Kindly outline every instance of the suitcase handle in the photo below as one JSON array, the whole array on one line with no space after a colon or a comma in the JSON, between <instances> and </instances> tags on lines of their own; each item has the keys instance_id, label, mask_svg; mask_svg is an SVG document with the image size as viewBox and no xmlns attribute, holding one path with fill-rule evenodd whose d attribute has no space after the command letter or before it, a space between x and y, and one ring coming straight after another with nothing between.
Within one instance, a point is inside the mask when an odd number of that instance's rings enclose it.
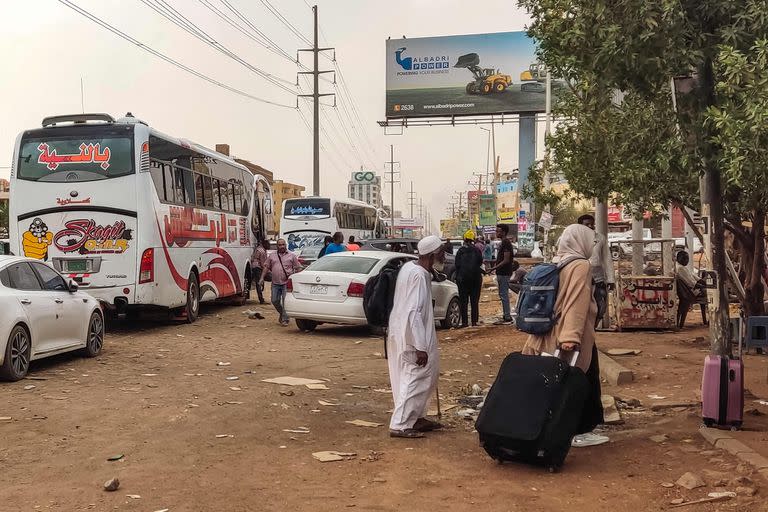
<instances>
[{"instance_id":1,"label":"suitcase handle","mask_svg":"<svg viewBox=\"0 0 768 512\"><path fill-rule=\"evenodd\" d=\"M575 366L577 360L580 353L580 351L576 350L574 350L571 358L568 365L572 367ZM558 358L560 358L561 350L560 348L557 348L554 353L553 357Z\"/></svg>"}]
</instances>

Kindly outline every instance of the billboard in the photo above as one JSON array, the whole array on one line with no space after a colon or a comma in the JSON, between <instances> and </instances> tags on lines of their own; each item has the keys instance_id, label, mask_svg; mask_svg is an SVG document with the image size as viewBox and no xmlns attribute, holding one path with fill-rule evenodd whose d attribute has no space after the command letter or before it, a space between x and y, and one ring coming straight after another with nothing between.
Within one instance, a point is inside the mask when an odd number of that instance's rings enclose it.
<instances>
[{"instance_id":1,"label":"billboard","mask_svg":"<svg viewBox=\"0 0 768 512\"><path fill-rule=\"evenodd\" d=\"M485 226L491 226L497 224L497 217L495 199L494 195L490 194L484 194L479 196L480 225Z\"/></svg>"},{"instance_id":2,"label":"billboard","mask_svg":"<svg viewBox=\"0 0 768 512\"><path fill-rule=\"evenodd\" d=\"M535 53L535 42L524 32L512 32L418 38L390 39L386 41L386 118L543 112L545 108L545 91L546 69L538 63ZM562 82L552 80L553 94L563 86Z\"/></svg>"}]
</instances>

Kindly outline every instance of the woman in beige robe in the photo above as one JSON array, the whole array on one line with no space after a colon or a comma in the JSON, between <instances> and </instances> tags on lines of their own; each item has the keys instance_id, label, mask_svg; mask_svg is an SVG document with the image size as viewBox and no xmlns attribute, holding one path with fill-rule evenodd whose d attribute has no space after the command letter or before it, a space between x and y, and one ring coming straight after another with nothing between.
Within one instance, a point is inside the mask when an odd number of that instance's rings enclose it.
<instances>
[{"instance_id":1,"label":"woman in beige robe","mask_svg":"<svg viewBox=\"0 0 768 512\"><path fill-rule=\"evenodd\" d=\"M595 322L597 314L597 305L593 296L592 275L589 260L595 247L596 239L594 231L583 225L572 224L565 229L559 241L557 254L553 261L560 266L558 294L555 305L555 310L558 320L552 330L544 335L530 335L522 352L529 355L552 354L559 348L566 359L574 350L579 352L575 366L585 372L591 385L591 393L586 405L580 433L589 432L599 423L603 422L598 362L595 341Z\"/></svg>"}]
</instances>

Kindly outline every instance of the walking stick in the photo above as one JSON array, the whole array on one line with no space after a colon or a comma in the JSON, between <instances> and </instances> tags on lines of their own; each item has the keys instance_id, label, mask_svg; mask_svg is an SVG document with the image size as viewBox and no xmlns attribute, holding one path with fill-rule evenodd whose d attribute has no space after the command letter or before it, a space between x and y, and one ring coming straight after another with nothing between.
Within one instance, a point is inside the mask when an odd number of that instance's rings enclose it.
<instances>
[{"instance_id":1,"label":"walking stick","mask_svg":"<svg viewBox=\"0 0 768 512\"><path fill-rule=\"evenodd\" d=\"M440 403L439 388L437 382L436 384L436 397L437 411L437 415L438 419L441 419L442 417Z\"/></svg>"}]
</instances>

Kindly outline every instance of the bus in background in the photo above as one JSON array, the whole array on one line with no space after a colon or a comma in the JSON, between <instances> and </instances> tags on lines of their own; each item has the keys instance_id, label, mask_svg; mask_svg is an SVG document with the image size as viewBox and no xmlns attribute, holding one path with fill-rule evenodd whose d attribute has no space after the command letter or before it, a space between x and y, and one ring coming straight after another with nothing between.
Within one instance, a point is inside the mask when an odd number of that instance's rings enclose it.
<instances>
[{"instance_id":1,"label":"bus in background","mask_svg":"<svg viewBox=\"0 0 768 512\"><path fill-rule=\"evenodd\" d=\"M282 217L280 223L280 237L286 239L289 250L294 251L315 245L322 245L325 236L329 236L338 231L343 233L346 241L350 236L354 236L356 240L362 240L381 237L381 226L377 209L373 206L363 202L352 199L337 200L325 197L316 197L286 199L283 204Z\"/></svg>"},{"instance_id":2,"label":"bus in background","mask_svg":"<svg viewBox=\"0 0 768 512\"><path fill-rule=\"evenodd\" d=\"M47 261L118 315L142 307L163 307L192 323L198 317L200 302L230 297L240 303L250 295L250 256L257 241L265 237L272 213L271 189L265 180L229 158L198 145L160 133L129 114L117 121L103 113L44 118L41 128L24 131L17 138L11 175L10 220L11 249L14 253Z\"/></svg>"}]
</instances>

